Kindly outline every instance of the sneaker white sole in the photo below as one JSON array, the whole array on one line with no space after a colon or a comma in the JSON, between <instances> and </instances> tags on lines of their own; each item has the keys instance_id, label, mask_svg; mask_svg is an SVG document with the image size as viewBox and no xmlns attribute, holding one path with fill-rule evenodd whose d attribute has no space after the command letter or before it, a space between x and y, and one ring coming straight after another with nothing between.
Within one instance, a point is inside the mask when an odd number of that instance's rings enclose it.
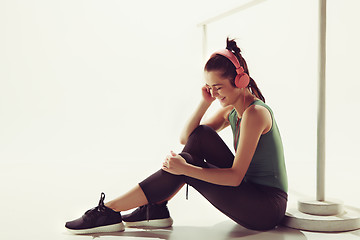
<instances>
[{"instance_id":1,"label":"sneaker white sole","mask_svg":"<svg viewBox=\"0 0 360 240\"><path fill-rule=\"evenodd\" d=\"M104 226L92 228L86 229L76 230L67 228L68 231L74 234L82 234L99 233L116 232L120 231L124 231L125 227L123 222L115 224Z\"/></svg>"},{"instance_id":2,"label":"sneaker white sole","mask_svg":"<svg viewBox=\"0 0 360 240\"><path fill-rule=\"evenodd\" d=\"M166 228L172 226L173 222L173 220L170 216L170 218L162 219L148 220L133 222L125 222L126 227L135 228Z\"/></svg>"}]
</instances>

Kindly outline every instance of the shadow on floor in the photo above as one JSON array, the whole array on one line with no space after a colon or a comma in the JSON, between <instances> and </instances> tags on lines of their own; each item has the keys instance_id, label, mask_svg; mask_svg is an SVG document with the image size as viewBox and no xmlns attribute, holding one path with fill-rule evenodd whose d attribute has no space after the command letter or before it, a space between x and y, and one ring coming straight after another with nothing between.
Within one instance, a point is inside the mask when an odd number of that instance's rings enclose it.
<instances>
[{"instance_id":1,"label":"shadow on floor","mask_svg":"<svg viewBox=\"0 0 360 240\"><path fill-rule=\"evenodd\" d=\"M196 226L176 226L164 229L136 229L128 228L123 232L113 233L91 234L92 238L100 238L103 236L121 236L134 238L135 237L148 239L181 240L215 240L238 239L255 239L278 240L288 239L295 240L307 240L306 236L301 231L280 226L275 229L268 231L255 231L244 228L230 221L225 221L210 227Z\"/></svg>"}]
</instances>

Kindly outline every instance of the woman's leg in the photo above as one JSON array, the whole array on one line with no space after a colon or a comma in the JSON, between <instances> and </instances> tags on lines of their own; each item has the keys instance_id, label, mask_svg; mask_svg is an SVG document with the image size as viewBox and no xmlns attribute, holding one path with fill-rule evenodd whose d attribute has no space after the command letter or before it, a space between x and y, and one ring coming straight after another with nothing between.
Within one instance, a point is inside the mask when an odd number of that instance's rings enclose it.
<instances>
[{"instance_id":1,"label":"woman's leg","mask_svg":"<svg viewBox=\"0 0 360 240\"><path fill-rule=\"evenodd\" d=\"M277 225L283 216L286 208L286 194L279 190L249 183L244 182L237 187L224 186L213 184L196 179L181 175L175 175L159 170L139 184L143 190L149 202L154 203L170 197L185 183L191 185L213 204L217 208L236 222L248 228L257 229L270 229ZM234 156L215 131L206 126L199 126L191 135L181 155L191 164L203 167L214 167L227 168L232 166Z\"/></svg>"},{"instance_id":2,"label":"woman's leg","mask_svg":"<svg viewBox=\"0 0 360 240\"><path fill-rule=\"evenodd\" d=\"M116 211L124 211L128 210L147 204L148 202L144 193L138 184L135 187L123 195L113 200L106 203L104 205Z\"/></svg>"},{"instance_id":3,"label":"woman's leg","mask_svg":"<svg viewBox=\"0 0 360 240\"><path fill-rule=\"evenodd\" d=\"M196 128L189 138L187 143L180 155L190 154L196 161L194 165L205 167L215 167L223 168L232 166L234 156L217 133L208 126L202 125ZM151 189L144 191L152 193L151 199L151 203L159 203L171 199L182 187L185 183L184 176L176 176L161 170L148 177L145 182L151 182L151 186L159 186L157 191ZM117 211L123 211L147 204L148 200L146 197L142 188L146 188L145 183L140 183L140 186L138 185L133 189L127 193L105 204L107 206Z\"/></svg>"},{"instance_id":4,"label":"woman's leg","mask_svg":"<svg viewBox=\"0 0 360 240\"><path fill-rule=\"evenodd\" d=\"M205 125L201 125L195 129L189 137L188 141L180 155L186 159L190 163L197 166L206 167L217 167L222 168L231 167L233 162L234 157L231 151L217 133L211 128ZM153 174L139 184L143 191L149 203L156 203L171 198L186 183L184 175L174 175L162 170L159 170Z\"/></svg>"},{"instance_id":5,"label":"woman's leg","mask_svg":"<svg viewBox=\"0 0 360 240\"><path fill-rule=\"evenodd\" d=\"M186 182L193 187L209 201L214 206L223 213L236 222L244 227L257 230L266 230L274 228L282 219L286 210L287 198L287 194L279 189L274 188L251 183L243 182L237 187L217 185L192 178L186 176Z\"/></svg>"},{"instance_id":6,"label":"woman's leg","mask_svg":"<svg viewBox=\"0 0 360 240\"><path fill-rule=\"evenodd\" d=\"M190 154L193 159L193 164L204 167L230 168L231 168L234 160L234 156L233 154L226 144L217 133L212 128L205 125L201 125L196 128L190 136L182 152L186 154Z\"/></svg>"},{"instance_id":7,"label":"woman's leg","mask_svg":"<svg viewBox=\"0 0 360 240\"><path fill-rule=\"evenodd\" d=\"M277 225L284 215L286 208L287 198L287 194L278 189L250 183L243 181L239 186L235 187L218 185L185 176L185 182L192 186L201 194L213 205L222 212L236 222L248 228L257 229L270 229ZM200 163L204 167L211 167L228 168L232 166L234 157L232 153L214 130L206 126L200 126L189 139L188 143L181 154L189 163L196 165ZM202 163L203 159L207 161Z\"/></svg>"}]
</instances>

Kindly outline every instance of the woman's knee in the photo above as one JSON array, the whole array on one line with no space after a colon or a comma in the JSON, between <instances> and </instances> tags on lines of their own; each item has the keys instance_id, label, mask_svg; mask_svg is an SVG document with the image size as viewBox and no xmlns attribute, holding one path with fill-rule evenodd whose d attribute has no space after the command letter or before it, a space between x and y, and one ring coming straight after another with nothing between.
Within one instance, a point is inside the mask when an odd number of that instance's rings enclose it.
<instances>
[{"instance_id":1,"label":"woman's knee","mask_svg":"<svg viewBox=\"0 0 360 240\"><path fill-rule=\"evenodd\" d=\"M210 127L206 125L199 125L198 127L194 129L195 130L191 133L190 137L192 135L203 135L216 132Z\"/></svg>"},{"instance_id":2,"label":"woman's knee","mask_svg":"<svg viewBox=\"0 0 360 240\"><path fill-rule=\"evenodd\" d=\"M206 167L206 165L203 159L198 159L200 158L195 157L190 154L186 152L181 152L179 155L183 157L186 161L188 163L192 165L198 166L201 167Z\"/></svg>"}]
</instances>

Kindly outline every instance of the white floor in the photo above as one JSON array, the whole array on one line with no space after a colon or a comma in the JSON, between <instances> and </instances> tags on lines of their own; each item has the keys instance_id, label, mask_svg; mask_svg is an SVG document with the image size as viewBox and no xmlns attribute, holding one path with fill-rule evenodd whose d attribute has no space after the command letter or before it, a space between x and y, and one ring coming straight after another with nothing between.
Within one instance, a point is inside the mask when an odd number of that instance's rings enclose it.
<instances>
[{"instance_id":1,"label":"white floor","mask_svg":"<svg viewBox=\"0 0 360 240\"><path fill-rule=\"evenodd\" d=\"M125 232L106 234L84 235L73 235L67 232L64 227L65 222L81 216L86 210L97 205L102 190L106 193L106 200L110 200L128 189L158 168L152 163L140 169L134 161L130 161L119 169L117 163L68 163L64 164L60 163L0 163L0 177L1 191L0 204L1 208L0 229L0 238L5 240L18 239L55 240L59 239L74 240L99 238L100 239L194 239L218 240L227 239L260 239L273 240L288 239L294 240L299 239L320 240L341 239L345 240L360 239L360 230L342 233L315 233L280 227L271 231L261 232L248 230L236 224L215 209L194 190L190 187L189 200L185 200L185 193L183 189L169 204L169 208L174 221L173 227L169 229L151 230L126 229ZM136 174L124 174L129 171L136 172Z\"/></svg>"}]
</instances>

